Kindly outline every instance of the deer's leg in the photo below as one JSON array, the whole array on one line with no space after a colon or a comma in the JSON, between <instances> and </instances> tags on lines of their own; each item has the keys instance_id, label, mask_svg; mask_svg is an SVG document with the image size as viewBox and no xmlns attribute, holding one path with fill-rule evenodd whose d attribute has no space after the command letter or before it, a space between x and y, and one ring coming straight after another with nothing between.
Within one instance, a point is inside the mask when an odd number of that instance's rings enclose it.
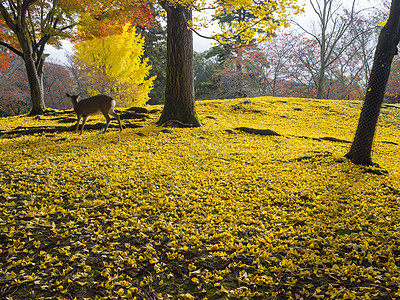
<instances>
[{"instance_id":1,"label":"deer's leg","mask_svg":"<svg viewBox=\"0 0 400 300\"><path fill-rule=\"evenodd\" d=\"M83 116L83 118L81 130L80 134L82 134L84 129L84 127L88 118L88 116Z\"/></svg>"},{"instance_id":2,"label":"deer's leg","mask_svg":"<svg viewBox=\"0 0 400 300\"><path fill-rule=\"evenodd\" d=\"M81 118L81 116L80 115L76 116L78 117L77 122L75 129L75 132L78 132L79 125Z\"/></svg>"},{"instance_id":3,"label":"deer's leg","mask_svg":"<svg viewBox=\"0 0 400 300\"><path fill-rule=\"evenodd\" d=\"M118 120L120 131L122 131L122 126L121 122L120 117L115 111L111 110L110 113L110 114L116 118Z\"/></svg>"},{"instance_id":4,"label":"deer's leg","mask_svg":"<svg viewBox=\"0 0 400 300\"><path fill-rule=\"evenodd\" d=\"M108 130L109 124L111 119L109 115L108 116L108 112L104 112L103 114L106 119L106 124L105 128L103 132L104 133Z\"/></svg>"}]
</instances>

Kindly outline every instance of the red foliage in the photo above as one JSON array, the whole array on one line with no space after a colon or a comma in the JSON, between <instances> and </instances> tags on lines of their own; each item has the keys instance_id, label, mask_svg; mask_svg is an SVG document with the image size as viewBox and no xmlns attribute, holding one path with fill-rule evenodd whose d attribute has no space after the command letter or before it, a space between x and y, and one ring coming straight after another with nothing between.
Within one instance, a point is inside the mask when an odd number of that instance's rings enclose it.
<instances>
[{"instance_id":1,"label":"red foliage","mask_svg":"<svg viewBox=\"0 0 400 300\"><path fill-rule=\"evenodd\" d=\"M9 67L10 63L12 60L11 56L5 52L1 51L0 52L0 71L4 71Z\"/></svg>"},{"instance_id":2,"label":"red foliage","mask_svg":"<svg viewBox=\"0 0 400 300\"><path fill-rule=\"evenodd\" d=\"M29 110L30 102L29 85L28 83L24 65L22 59L16 58L11 60L8 67L4 71L0 72L0 111L5 112L12 115L15 114L21 114L26 112Z\"/></svg>"},{"instance_id":3,"label":"red foliage","mask_svg":"<svg viewBox=\"0 0 400 300\"><path fill-rule=\"evenodd\" d=\"M5 71L6 68L8 68L12 59L10 55L7 52L6 53L4 48L3 50L0 44L0 71ZM0 20L0 39L1 41L1 37L8 33L8 32L5 26L5 21L1 19Z\"/></svg>"},{"instance_id":4,"label":"red foliage","mask_svg":"<svg viewBox=\"0 0 400 300\"><path fill-rule=\"evenodd\" d=\"M53 63L47 61L45 67L46 73L45 71L43 80L44 86L44 91L46 106L53 108L60 109L67 109L71 108L71 104L69 100L65 96L65 91L73 91L76 87L77 83L71 71L68 67Z\"/></svg>"},{"instance_id":5,"label":"red foliage","mask_svg":"<svg viewBox=\"0 0 400 300\"><path fill-rule=\"evenodd\" d=\"M14 55L9 67L0 73L0 114L4 112L11 115L16 115L28 112L31 106L29 86L26 73L25 67L22 59ZM74 90L77 84L71 72L67 67L51 63L45 63L45 71L43 79L45 94L45 101L48 107L62 109L66 109L71 107L70 102L65 99L65 91Z\"/></svg>"},{"instance_id":6,"label":"red foliage","mask_svg":"<svg viewBox=\"0 0 400 300\"><path fill-rule=\"evenodd\" d=\"M128 23L134 26L146 27L150 27L154 20L153 13L147 1L139 0L135 1L127 0L123 0L116 2L112 0L103 1L98 5L93 6L93 1L89 0L79 2L83 11L80 22L80 26L76 36L77 40L85 40L97 37L104 37L122 33L123 26Z\"/></svg>"}]
</instances>

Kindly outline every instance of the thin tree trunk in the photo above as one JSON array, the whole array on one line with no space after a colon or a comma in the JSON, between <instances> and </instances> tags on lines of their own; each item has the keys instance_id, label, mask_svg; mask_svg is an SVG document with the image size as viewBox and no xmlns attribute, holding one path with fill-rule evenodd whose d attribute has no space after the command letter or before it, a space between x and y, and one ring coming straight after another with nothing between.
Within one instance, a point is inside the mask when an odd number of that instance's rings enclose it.
<instances>
[{"instance_id":1,"label":"thin tree trunk","mask_svg":"<svg viewBox=\"0 0 400 300\"><path fill-rule=\"evenodd\" d=\"M397 53L397 47L400 37L400 0L392 0L389 18L385 26L382 28L376 50L373 64L365 98L355 136L351 147L349 151L345 156L351 160L354 164L368 165L372 165L371 153L373 141L376 129L377 122L384 96L393 58Z\"/></svg>"},{"instance_id":2,"label":"thin tree trunk","mask_svg":"<svg viewBox=\"0 0 400 300\"><path fill-rule=\"evenodd\" d=\"M320 73L318 77L317 86L317 93L316 98L318 99L322 99L323 93L323 89L324 79L325 73L324 75L325 70L321 68Z\"/></svg>"},{"instance_id":3,"label":"thin tree trunk","mask_svg":"<svg viewBox=\"0 0 400 300\"><path fill-rule=\"evenodd\" d=\"M326 26L325 20L323 23L323 26L320 45L320 64L317 83L317 93L316 98L318 99L322 99L323 95L323 88L325 79L326 63ZM324 20L327 18L326 17L324 12Z\"/></svg>"},{"instance_id":4,"label":"thin tree trunk","mask_svg":"<svg viewBox=\"0 0 400 300\"><path fill-rule=\"evenodd\" d=\"M193 39L192 32L188 27L187 23L192 17L191 11L180 5L169 6L165 4L163 6L167 11L167 70L166 79L165 102L163 111L158 123L160 125L176 121L178 123L189 125L193 127L197 127L201 126L195 110L194 82L193 65Z\"/></svg>"}]
</instances>

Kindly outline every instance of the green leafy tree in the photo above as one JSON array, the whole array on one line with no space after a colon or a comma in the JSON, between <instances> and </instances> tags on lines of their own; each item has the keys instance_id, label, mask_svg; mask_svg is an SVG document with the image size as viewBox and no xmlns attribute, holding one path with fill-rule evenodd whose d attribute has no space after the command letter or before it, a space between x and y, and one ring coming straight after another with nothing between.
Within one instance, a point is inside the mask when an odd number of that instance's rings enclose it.
<instances>
[{"instance_id":1,"label":"green leafy tree","mask_svg":"<svg viewBox=\"0 0 400 300\"><path fill-rule=\"evenodd\" d=\"M255 34L253 39L251 39L246 35L242 36L242 32L240 30L246 31L247 27L241 28L240 24L255 24L259 19L257 15L258 10L262 9L264 2L254 2L252 7L242 7L234 11L227 9L225 9L215 16L214 18L221 27L229 28L227 32L219 37L220 41L223 41L222 46L220 49L215 48L215 53L218 55L219 59L231 65L227 68L235 73L235 92L229 94L233 97L242 97L246 95L245 86L242 84L246 75L242 65L243 60L242 55L245 52L242 48L255 43L256 37L264 37L273 34L273 27L279 25L279 21L275 21L272 14L268 17L272 28L266 32L262 27L255 27L251 35ZM231 70L233 66L236 70Z\"/></svg>"},{"instance_id":2,"label":"green leafy tree","mask_svg":"<svg viewBox=\"0 0 400 300\"><path fill-rule=\"evenodd\" d=\"M167 49L166 40L166 29L164 24L166 18L162 15L162 11L159 6L150 3L150 7L157 22L150 27L137 27L137 31L143 36L145 40L143 57L148 58L148 62L152 67L149 73L149 77L155 77L153 89L150 91L148 104L163 104L165 98L166 68L165 69Z\"/></svg>"},{"instance_id":3,"label":"green leafy tree","mask_svg":"<svg viewBox=\"0 0 400 300\"><path fill-rule=\"evenodd\" d=\"M193 63L193 38L191 29L199 29L194 24L204 24L199 20L192 21L192 10L200 11L207 9L214 9L216 17L226 14L234 13L243 9L250 10L255 18L250 20L236 22L232 22L226 25L220 24L221 32L213 36L222 43L236 36L240 36L243 43L247 43L255 39L261 41L267 38L269 33L281 26L288 26L287 17L292 13L300 13L303 9L298 6L296 0L275 1L265 2L261 5L257 5L258 1L231 0L227 1L201 1L179 0L175 1L159 1L160 5L167 11L167 67L166 80L165 103L162 115L158 121L160 125L172 122L176 124L184 124L184 126L201 126L195 110ZM268 34L257 34L261 31Z\"/></svg>"},{"instance_id":4,"label":"green leafy tree","mask_svg":"<svg viewBox=\"0 0 400 300\"><path fill-rule=\"evenodd\" d=\"M214 99L217 97L216 90L214 83L218 71L220 67L219 63L215 59L211 58L207 58L207 52L200 53L194 52L194 79L195 95L196 99Z\"/></svg>"}]
</instances>

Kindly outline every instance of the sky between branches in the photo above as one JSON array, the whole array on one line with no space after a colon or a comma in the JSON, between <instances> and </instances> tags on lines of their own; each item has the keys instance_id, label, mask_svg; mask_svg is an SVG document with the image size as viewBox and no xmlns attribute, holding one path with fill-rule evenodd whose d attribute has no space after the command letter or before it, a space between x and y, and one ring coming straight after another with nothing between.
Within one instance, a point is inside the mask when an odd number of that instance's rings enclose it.
<instances>
[{"instance_id":1,"label":"sky between branches","mask_svg":"<svg viewBox=\"0 0 400 300\"><path fill-rule=\"evenodd\" d=\"M72 44L65 40L62 44L63 45L62 49L57 49L47 44L45 53L50 54L50 61L62 64L69 64L65 54L72 54ZM314 16L315 16L309 3L311 0L299 0L299 3L306 3L306 11L305 15L295 16L295 20L301 23L304 27L310 25ZM214 44L212 40L203 38L195 34L193 35L194 41L194 51L199 52L203 52L209 49ZM375 0L356 0L357 10L363 8L367 8L371 7L376 6ZM205 36L210 36L212 31L212 30L216 30L216 27L211 28L203 29L200 33ZM345 7L351 5L352 1L346 0L342 0ZM295 30L295 24L288 29L291 30Z\"/></svg>"}]
</instances>

